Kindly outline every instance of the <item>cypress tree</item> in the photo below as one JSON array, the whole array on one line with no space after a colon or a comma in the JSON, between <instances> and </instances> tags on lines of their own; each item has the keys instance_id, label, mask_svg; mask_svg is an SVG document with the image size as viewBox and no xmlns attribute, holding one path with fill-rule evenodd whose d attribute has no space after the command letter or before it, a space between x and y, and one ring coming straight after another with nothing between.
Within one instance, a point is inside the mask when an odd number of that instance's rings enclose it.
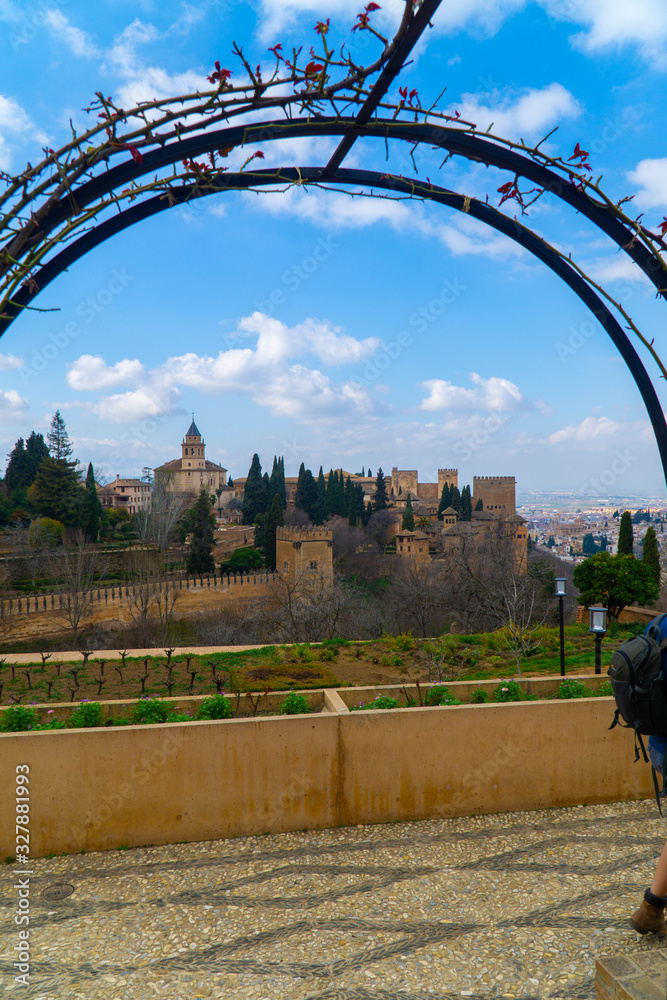
<instances>
[{"instance_id":1,"label":"cypress tree","mask_svg":"<svg viewBox=\"0 0 667 1000\"><path fill-rule=\"evenodd\" d=\"M364 521L364 525L367 525L371 518L374 512L373 507L371 500L369 500L367 504L366 509Z\"/></svg>"},{"instance_id":2,"label":"cypress tree","mask_svg":"<svg viewBox=\"0 0 667 1000\"><path fill-rule=\"evenodd\" d=\"M272 470L269 480L268 495L268 508L270 509L274 496L280 494L279 475L279 466L277 457L274 455Z\"/></svg>"},{"instance_id":3,"label":"cypress tree","mask_svg":"<svg viewBox=\"0 0 667 1000\"><path fill-rule=\"evenodd\" d=\"M346 511L349 515L350 505L354 498L354 487L351 480L351 476L348 476L344 486L344 496ZM356 505L355 510L356 512Z\"/></svg>"},{"instance_id":4,"label":"cypress tree","mask_svg":"<svg viewBox=\"0 0 667 1000\"><path fill-rule=\"evenodd\" d=\"M322 466L320 466L317 482L317 504L313 521L317 524L322 524L325 519L326 497L326 481L324 475Z\"/></svg>"},{"instance_id":5,"label":"cypress tree","mask_svg":"<svg viewBox=\"0 0 667 1000\"><path fill-rule=\"evenodd\" d=\"M354 486L355 501L356 507L356 523L359 525L365 523L365 515L366 511L365 496L362 484L356 483Z\"/></svg>"},{"instance_id":6,"label":"cypress tree","mask_svg":"<svg viewBox=\"0 0 667 1000\"><path fill-rule=\"evenodd\" d=\"M85 484L84 515L84 530L87 540L91 542L96 542L98 538L100 522L101 508L97 492L92 463L89 462Z\"/></svg>"},{"instance_id":7,"label":"cypress tree","mask_svg":"<svg viewBox=\"0 0 667 1000\"><path fill-rule=\"evenodd\" d=\"M198 575L215 572L215 564L213 556L215 519L211 503L211 498L206 488L202 487L190 514L191 537L186 565L187 573Z\"/></svg>"},{"instance_id":8,"label":"cypress tree","mask_svg":"<svg viewBox=\"0 0 667 1000\"><path fill-rule=\"evenodd\" d=\"M376 511L386 509L388 506L388 501L386 484L381 467L380 467L377 474L375 484L375 495L373 501L373 509Z\"/></svg>"},{"instance_id":9,"label":"cypress tree","mask_svg":"<svg viewBox=\"0 0 667 1000\"><path fill-rule=\"evenodd\" d=\"M404 530L414 531L415 529L414 515L412 505L410 493L408 491L406 506L403 512L401 529Z\"/></svg>"},{"instance_id":10,"label":"cypress tree","mask_svg":"<svg viewBox=\"0 0 667 1000\"><path fill-rule=\"evenodd\" d=\"M437 519L442 520L443 518L443 513L447 508L451 506L451 493L449 485L446 481L443 486L437 514Z\"/></svg>"},{"instance_id":11,"label":"cypress tree","mask_svg":"<svg viewBox=\"0 0 667 1000\"><path fill-rule=\"evenodd\" d=\"M275 571L276 567L277 541L276 536L278 527L283 525L283 511L280 500L280 496L277 492L273 499L268 515L264 544L265 560L266 568L271 571Z\"/></svg>"},{"instance_id":12,"label":"cypress tree","mask_svg":"<svg viewBox=\"0 0 667 1000\"><path fill-rule=\"evenodd\" d=\"M624 511L621 517L620 522L617 551L619 555L633 555L633 531L630 511Z\"/></svg>"},{"instance_id":13,"label":"cypress tree","mask_svg":"<svg viewBox=\"0 0 667 1000\"><path fill-rule=\"evenodd\" d=\"M463 508L462 497L458 487L452 486L450 493L450 506L456 511L458 520L462 520Z\"/></svg>"},{"instance_id":14,"label":"cypress tree","mask_svg":"<svg viewBox=\"0 0 667 1000\"><path fill-rule=\"evenodd\" d=\"M367 477L369 478L373 478L373 475L371 470L369 466L369 468L367 473Z\"/></svg>"},{"instance_id":15,"label":"cypress tree","mask_svg":"<svg viewBox=\"0 0 667 1000\"><path fill-rule=\"evenodd\" d=\"M651 569L657 588L660 589L660 567L658 543L655 531L653 526L649 526L644 541L642 559Z\"/></svg>"},{"instance_id":16,"label":"cypress tree","mask_svg":"<svg viewBox=\"0 0 667 1000\"><path fill-rule=\"evenodd\" d=\"M351 527L357 527L357 509L356 498L353 490L350 496L349 500L348 515L348 522Z\"/></svg>"},{"instance_id":17,"label":"cypress tree","mask_svg":"<svg viewBox=\"0 0 667 1000\"><path fill-rule=\"evenodd\" d=\"M483 511L484 507L483 506L483 502L481 498L479 498L477 502L475 507L475 511Z\"/></svg>"},{"instance_id":18,"label":"cypress tree","mask_svg":"<svg viewBox=\"0 0 667 1000\"><path fill-rule=\"evenodd\" d=\"M248 524L253 524L258 515L265 511L267 502L266 485L262 476L261 465L258 455L254 453L245 486L242 509L243 523Z\"/></svg>"},{"instance_id":19,"label":"cypress tree","mask_svg":"<svg viewBox=\"0 0 667 1000\"><path fill-rule=\"evenodd\" d=\"M338 494L337 513L342 517L346 517L348 513L348 505L346 493L346 488L345 479L341 468L338 478Z\"/></svg>"},{"instance_id":20,"label":"cypress tree","mask_svg":"<svg viewBox=\"0 0 667 1000\"><path fill-rule=\"evenodd\" d=\"M338 477L336 472L330 470L327 481L324 510L324 520L337 512L338 490Z\"/></svg>"},{"instance_id":21,"label":"cypress tree","mask_svg":"<svg viewBox=\"0 0 667 1000\"><path fill-rule=\"evenodd\" d=\"M468 485L463 488L461 495L462 507L462 512L461 519L465 521L470 521L472 512L471 493L470 486Z\"/></svg>"},{"instance_id":22,"label":"cypress tree","mask_svg":"<svg viewBox=\"0 0 667 1000\"><path fill-rule=\"evenodd\" d=\"M285 510L287 503L286 493L285 474L284 457L281 455L278 465L279 466L278 471L279 477L278 481L279 485L279 492L282 509Z\"/></svg>"},{"instance_id":23,"label":"cypress tree","mask_svg":"<svg viewBox=\"0 0 667 1000\"><path fill-rule=\"evenodd\" d=\"M302 470L299 474L299 481L297 485L297 493L296 502L299 507L307 513L310 519L315 523L318 512L318 495L317 484L310 470L306 469L302 466Z\"/></svg>"}]
</instances>

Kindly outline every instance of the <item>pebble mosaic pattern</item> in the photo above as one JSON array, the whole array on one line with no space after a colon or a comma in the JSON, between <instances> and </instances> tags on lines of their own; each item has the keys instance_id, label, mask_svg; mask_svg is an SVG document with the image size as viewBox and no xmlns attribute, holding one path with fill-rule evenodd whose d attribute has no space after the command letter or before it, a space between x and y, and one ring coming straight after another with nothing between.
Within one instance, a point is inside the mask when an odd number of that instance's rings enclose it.
<instances>
[{"instance_id":1,"label":"pebble mosaic pattern","mask_svg":"<svg viewBox=\"0 0 667 1000\"><path fill-rule=\"evenodd\" d=\"M28 988L15 983L11 955L18 934L13 919L16 902L9 870L3 875L0 899L0 995L21 999L106 1000L236 1000L487 1000L501 997L528 1000L594 1000L595 958L666 947L655 935L637 936L627 920L639 903L667 834L667 825L650 801L285 834L42 859L31 861L31 980ZM74 893L57 901L41 894L50 884L74 885Z\"/></svg>"}]
</instances>

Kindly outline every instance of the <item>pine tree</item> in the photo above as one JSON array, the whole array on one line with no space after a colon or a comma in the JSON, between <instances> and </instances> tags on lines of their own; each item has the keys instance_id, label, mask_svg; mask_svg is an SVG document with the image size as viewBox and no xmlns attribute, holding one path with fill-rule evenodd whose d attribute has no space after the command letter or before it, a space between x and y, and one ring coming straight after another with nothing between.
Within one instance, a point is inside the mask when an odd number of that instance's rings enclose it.
<instances>
[{"instance_id":1,"label":"pine tree","mask_svg":"<svg viewBox=\"0 0 667 1000\"><path fill-rule=\"evenodd\" d=\"M621 517L619 531L617 553L620 555L633 555L633 531L630 511L624 511Z\"/></svg>"},{"instance_id":2,"label":"pine tree","mask_svg":"<svg viewBox=\"0 0 667 1000\"><path fill-rule=\"evenodd\" d=\"M57 460L63 460L70 461L73 448L70 443L64 420L61 415L58 409L52 419L50 429L47 435L48 446L51 457Z\"/></svg>"},{"instance_id":3,"label":"pine tree","mask_svg":"<svg viewBox=\"0 0 667 1000\"><path fill-rule=\"evenodd\" d=\"M410 493L408 491L406 506L403 512L401 529L404 531L408 530L413 532L415 529L414 515L412 505Z\"/></svg>"},{"instance_id":4,"label":"pine tree","mask_svg":"<svg viewBox=\"0 0 667 1000\"><path fill-rule=\"evenodd\" d=\"M215 564L212 552L215 543L214 532L216 522L211 503L211 498L206 488L202 487L195 503L191 511L190 521L191 537L186 565L186 572L193 575L201 575L207 573L215 572Z\"/></svg>"},{"instance_id":5,"label":"pine tree","mask_svg":"<svg viewBox=\"0 0 667 1000\"><path fill-rule=\"evenodd\" d=\"M85 491L80 482L79 473L67 459L57 459L47 456L42 460L36 477L27 494L28 501L42 516L49 517L59 521L66 526L81 526L84 522L84 509Z\"/></svg>"},{"instance_id":6,"label":"pine tree","mask_svg":"<svg viewBox=\"0 0 667 1000\"><path fill-rule=\"evenodd\" d=\"M653 526L649 526L644 539L642 560L651 568L656 585L659 591L660 585L660 566L658 544L656 534Z\"/></svg>"},{"instance_id":7,"label":"pine tree","mask_svg":"<svg viewBox=\"0 0 667 1000\"><path fill-rule=\"evenodd\" d=\"M444 510L451 506L451 493L449 485L446 481L442 487L441 495L437 515L438 520L442 520Z\"/></svg>"},{"instance_id":8,"label":"pine tree","mask_svg":"<svg viewBox=\"0 0 667 1000\"><path fill-rule=\"evenodd\" d=\"M375 483L375 493L373 501L373 508L375 511L387 509L388 505L387 489L385 479L381 468L379 468Z\"/></svg>"},{"instance_id":9,"label":"pine tree","mask_svg":"<svg viewBox=\"0 0 667 1000\"><path fill-rule=\"evenodd\" d=\"M84 519L83 527L86 538L89 542L96 542L98 538L100 525L101 506L99 502L92 463L89 462L85 484L85 496L83 505Z\"/></svg>"},{"instance_id":10,"label":"pine tree","mask_svg":"<svg viewBox=\"0 0 667 1000\"><path fill-rule=\"evenodd\" d=\"M277 492L273 499L268 515L264 544L265 560L266 570L275 571L276 567L277 541L276 536L278 527L283 525L283 510L280 501L280 497Z\"/></svg>"},{"instance_id":11,"label":"pine tree","mask_svg":"<svg viewBox=\"0 0 667 1000\"><path fill-rule=\"evenodd\" d=\"M253 524L259 514L265 511L267 502L266 485L262 476L261 465L258 455L254 454L245 486L242 509L243 523L248 524Z\"/></svg>"}]
</instances>

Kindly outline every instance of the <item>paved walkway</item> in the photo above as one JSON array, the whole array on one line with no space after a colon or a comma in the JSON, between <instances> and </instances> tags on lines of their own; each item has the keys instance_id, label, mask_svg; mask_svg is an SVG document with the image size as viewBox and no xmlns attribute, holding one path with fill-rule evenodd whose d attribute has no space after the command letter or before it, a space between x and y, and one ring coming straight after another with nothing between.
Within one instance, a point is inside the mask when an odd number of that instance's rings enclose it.
<instances>
[{"instance_id":1,"label":"paved walkway","mask_svg":"<svg viewBox=\"0 0 667 1000\"><path fill-rule=\"evenodd\" d=\"M3 871L3 959L0 965L0 995L12 997L123 1000L218 998L248 1000L485 1000L498 997L563 1000L594 998L595 957L665 947L653 934L641 939L626 923L650 878L667 829L651 801L567 809L298 833L35 860L31 866L31 979L28 988L15 984L11 962L18 934L14 919L17 895L10 869ZM58 902L48 898L50 888L63 883L74 891Z\"/></svg>"}]
</instances>

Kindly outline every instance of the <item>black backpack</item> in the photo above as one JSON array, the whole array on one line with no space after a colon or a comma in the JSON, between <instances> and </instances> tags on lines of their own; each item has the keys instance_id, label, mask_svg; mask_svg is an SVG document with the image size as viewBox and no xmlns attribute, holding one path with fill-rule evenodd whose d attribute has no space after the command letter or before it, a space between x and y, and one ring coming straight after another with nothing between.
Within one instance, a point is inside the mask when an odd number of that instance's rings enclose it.
<instances>
[{"instance_id":1,"label":"black backpack","mask_svg":"<svg viewBox=\"0 0 667 1000\"><path fill-rule=\"evenodd\" d=\"M643 634L626 640L613 654L608 672L617 706L610 729L619 724L619 714L624 721L626 728L633 728L635 735L635 762L639 759L638 742L645 761L649 761L642 737L651 735L667 737L667 674L664 669L667 649L667 614L662 614L651 621ZM662 773L663 789L659 791L655 771L652 766L652 774L658 807L662 815L659 798L667 796L667 751L664 756Z\"/></svg>"}]
</instances>

